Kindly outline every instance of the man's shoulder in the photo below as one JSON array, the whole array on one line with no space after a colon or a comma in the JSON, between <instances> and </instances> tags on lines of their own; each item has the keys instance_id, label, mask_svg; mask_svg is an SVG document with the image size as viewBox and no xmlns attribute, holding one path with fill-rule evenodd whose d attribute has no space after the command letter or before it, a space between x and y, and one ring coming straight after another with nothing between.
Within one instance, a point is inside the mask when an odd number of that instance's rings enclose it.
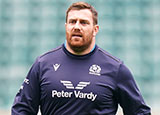
<instances>
[{"instance_id":1,"label":"man's shoulder","mask_svg":"<svg viewBox=\"0 0 160 115\"><path fill-rule=\"evenodd\" d=\"M106 59L115 63L119 64L123 63L120 59L114 56L105 50L99 47L98 46L98 52L102 55L103 55L105 59L106 57Z\"/></svg>"},{"instance_id":2,"label":"man's shoulder","mask_svg":"<svg viewBox=\"0 0 160 115\"><path fill-rule=\"evenodd\" d=\"M62 46L63 45L59 46L43 54L38 57L40 61L41 60L48 59L49 58L53 58L58 56L58 53L59 55L62 49Z\"/></svg>"}]
</instances>

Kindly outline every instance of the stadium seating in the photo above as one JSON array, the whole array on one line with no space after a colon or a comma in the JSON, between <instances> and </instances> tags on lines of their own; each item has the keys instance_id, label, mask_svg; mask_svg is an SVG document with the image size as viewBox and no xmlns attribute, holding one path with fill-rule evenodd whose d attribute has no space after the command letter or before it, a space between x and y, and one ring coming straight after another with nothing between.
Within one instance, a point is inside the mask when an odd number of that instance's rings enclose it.
<instances>
[{"instance_id":1,"label":"stadium seating","mask_svg":"<svg viewBox=\"0 0 160 115\"><path fill-rule=\"evenodd\" d=\"M16 0L0 0L0 109L5 108L9 109L13 102L13 100L21 85L29 69L37 57L42 54L62 44L65 40L65 30L64 26L65 20L65 14L66 10L71 3L75 1L71 0L30 0L26 1ZM96 0L85 0L92 4L97 10L99 14L99 19L100 31L97 36L96 40L97 44L115 56L119 57L130 68L145 99L148 104L153 105L160 102L160 89L159 91L160 83L159 85L160 79L160 38L159 40L160 32L160 0Z\"/></svg>"}]
</instances>

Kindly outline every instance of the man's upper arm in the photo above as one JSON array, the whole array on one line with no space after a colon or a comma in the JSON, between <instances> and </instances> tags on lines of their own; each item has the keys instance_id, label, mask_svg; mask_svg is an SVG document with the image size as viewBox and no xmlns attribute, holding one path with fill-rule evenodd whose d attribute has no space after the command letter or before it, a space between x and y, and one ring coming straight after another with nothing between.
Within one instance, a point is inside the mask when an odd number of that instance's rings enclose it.
<instances>
[{"instance_id":1,"label":"man's upper arm","mask_svg":"<svg viewBox=\"0 0 160 115\"><path fill-rule=\"evenodd\" d=\"M34 114L36 115L38 111L39 105L40 92L39 85L39 65L37 61L36 61L31 68L20 89L15 98L12 108L12 115L27 115L31 114L34 115Z\"/></svg>"},{"instance_id":2,"label":"man's upper arm","mask_svg":"<svg viewBox=\"0 0 160 115\"><path fill-rule=\"evenodd\" d=\"M126 67L122 64L121 63L117 77L117 98L119 103L122 108L125 115L150 115L150 108L146 105L140 92L133 77L131 73L128 69L127 67Z\"/></svg>"}]
</instances>

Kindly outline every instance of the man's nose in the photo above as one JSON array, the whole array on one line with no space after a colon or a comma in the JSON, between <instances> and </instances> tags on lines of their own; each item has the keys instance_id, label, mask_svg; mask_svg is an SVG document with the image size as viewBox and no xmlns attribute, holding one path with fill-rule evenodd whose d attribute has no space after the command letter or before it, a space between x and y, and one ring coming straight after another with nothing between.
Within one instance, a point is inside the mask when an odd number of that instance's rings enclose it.
<instances>
[{"instance_id":1,"label":"man's nose","mask_svg":"<svg viewBox=\"0 0 160 115\"><path fill-rule=\"evenodd\" d=\"M80 29L80 23L77 21L75 24L74 28L76 29Z\"/></svg>"}]
</instances>

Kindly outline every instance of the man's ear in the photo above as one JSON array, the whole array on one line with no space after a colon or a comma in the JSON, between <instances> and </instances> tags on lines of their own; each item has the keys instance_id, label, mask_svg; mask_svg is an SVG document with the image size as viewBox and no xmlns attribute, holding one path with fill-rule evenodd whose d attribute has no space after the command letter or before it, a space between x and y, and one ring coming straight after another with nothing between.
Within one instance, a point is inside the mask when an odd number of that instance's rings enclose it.
<instances>
[{"instance_id":1,"label":"man's ear","mask_svg":"<svg viewBox=\"0 0 160 115\"><path fill-rule=\"evenodd\" d=\"M65 29L67 25L67 24L66 22L65 25Z\"/></svg>"},{"instance_id":2,"label":"man's ear","mask_svg":"<svg viewBox=\"0 0 160 115\"><path fill-rule=\"evenodd\" d=\"M94 25L94 30L93 34L94 38L99 31L99 26L98 25Z\"/></svg>"}]
</instances>

